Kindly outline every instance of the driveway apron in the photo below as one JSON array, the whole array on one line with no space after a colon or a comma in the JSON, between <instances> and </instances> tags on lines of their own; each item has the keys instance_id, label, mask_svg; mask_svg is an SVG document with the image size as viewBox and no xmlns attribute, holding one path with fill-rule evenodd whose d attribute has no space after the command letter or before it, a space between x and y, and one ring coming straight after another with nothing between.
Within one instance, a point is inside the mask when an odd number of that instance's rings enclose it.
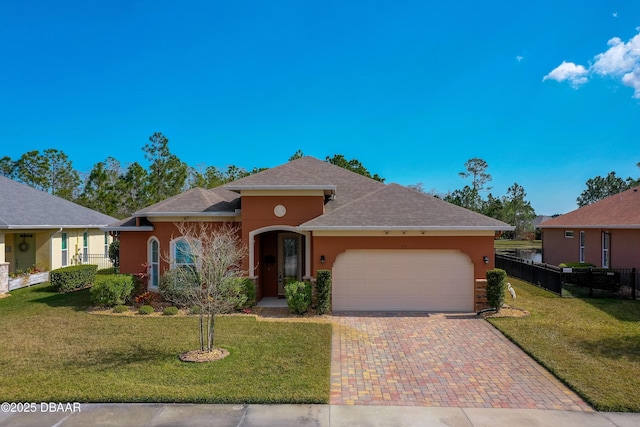
<instances>
[{"instance_id":1,"label":"driveway apron","mask_svg":"<svg viewBox=\"0 0 640 427\"><path fill-rule=\"evenodd\" d=\"M336 405L379 405L538 409L581 411L592 411L591 407L495 329L486 321L471 314L344 313L340 315L334 315L332 347L330 403Z\"/></svg>"}]
</instances>

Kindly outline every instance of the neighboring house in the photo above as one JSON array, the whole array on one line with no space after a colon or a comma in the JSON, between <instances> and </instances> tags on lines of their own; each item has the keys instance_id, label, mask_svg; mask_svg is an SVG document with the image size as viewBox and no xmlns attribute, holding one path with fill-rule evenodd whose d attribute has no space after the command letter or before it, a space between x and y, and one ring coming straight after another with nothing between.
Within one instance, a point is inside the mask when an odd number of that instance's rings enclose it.
<instances>
[{"instance_id":1,"label":"neighboring house","mask_svg":"<svg viewBox=\"0 0 640 427\"><path fill-rule=\"evenodd\" d=\"M190 262L189 257L181 256L181 240L174 223L184 221L197 221L235 224L248 252L244 267L257 284L258 298L284 296L284 283L290 280L315 279L318 269L332 270L332 307L334 311L367 310L442 311L473 311L484 305L485 272L494 266L494 238L496 231L514 229L510 225L451 204L436 198L396 184L387 185L312 157L304 157L210 190L196 188L136 212L134 216L104 229L120 233L120 267L122 272L137 273L146 261L150 266L149 290L157 291L159 275L167 269Z\"/></svg>"},{"instance_id":2,"label":"neighboring house","mask_svg":"<svg viewBox=\"0 0 640 427\"><path fill-rule=\"evenodd\" d=\"M110 235L99 227L113 223L116 219L4 177L0 175L0 267L3 274L0 274L0 293L8 291L7 282L9 274L24 272L34 268L43 271L47 271L66 266L81 263L93 262L92 257L103 259L108 256L108 246L111 241Z\"/></svg>"},{"instance_id":3,"label":"neighboring house","mask_svg":"<svg viewBox=\"0 0 640 427\"><path fill-rule=\"evenodd\" d=\"M565 262L587 262L603 268L640 268L640 187L636 187L541 223L539 227L543 230L543 262L555 265Z\"/></svg>"},{"instance_id":4,"label":"neighboring house","mask_svg":"<svg viewBox=\"0 0 640 427\"><path fill-rule=\"evenodd\" d=\"M552 218L551 216L539 215L538 215L532 220L532 225L534 229L535 236L535 240L541 240L541 233L540 224L543 222L548 220Z\"/></svg>"}]
</instances>

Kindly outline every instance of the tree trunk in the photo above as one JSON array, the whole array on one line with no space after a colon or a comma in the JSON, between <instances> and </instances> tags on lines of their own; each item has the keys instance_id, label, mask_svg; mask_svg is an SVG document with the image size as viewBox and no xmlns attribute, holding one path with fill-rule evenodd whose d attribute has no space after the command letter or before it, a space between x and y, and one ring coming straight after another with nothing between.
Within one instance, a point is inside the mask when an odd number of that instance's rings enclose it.
<instances>
[{"instance_id":1,"label":"tree trunk","mask_svg":"<svg viewBox=\"0 0 640 427\"><path fill-rule=\"evenodd\" d=\"M204 316L202 312L201 312L199 317L200 335L200 350L203 351L205 350L204 337L205 333L204 328Z\"/></svg>"},{"instance_id":2,"label":"tree trunk","mask_svg":"<svg viewBox=\"0 0 640 427\"><path fill-rule=\"evenodd\" d=\"M209 326L208 331L208 350L209 352L213 351L214 343L214 326L215 316L212 312L209 316L208 325Z\"/></svg>"}]
</instances>

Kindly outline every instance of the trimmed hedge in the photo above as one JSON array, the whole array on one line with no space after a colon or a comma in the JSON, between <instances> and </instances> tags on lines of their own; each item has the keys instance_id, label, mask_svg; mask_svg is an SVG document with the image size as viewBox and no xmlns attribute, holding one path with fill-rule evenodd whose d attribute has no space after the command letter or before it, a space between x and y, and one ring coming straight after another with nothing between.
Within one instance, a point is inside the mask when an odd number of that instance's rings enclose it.
<instances>
[{"instance_id":1,"label":"trimmed hedge","mask_svg":"<svg viewBox=\"0 0 640 427\"><path fill-rule=\"evenodd\" d=\"M84 264L85 265L80 265L65 267L51 271L50 274L50 281L53 288L56 292L69 292L77 290L93 284L96 274L98 266L94 265Z\"/></svg>"},{"instance_id":2,"label":"trimmed hedge","mask_svg":"<svg viewBox=\"0 0 640 427\"><path fill-rule=\"evenodd\" d=\"M92 287L90 291L90 299L93 304L110 307L124 304L129 297L134 287L134 283L133 278L129 275L112 275L100 277Z\"/></svg>"},{"instance_id":3,"label":"trimmed hedge","mask_svg":"<svg viewBox=\"0 0 640 427\"><path fill-rule=\"evenodd\" d=\"M506 280L507 274L505 270L496 268L496 269L486 271L487 287L487 299L489 306L499 311L503 304L505 299Z\"/></svg>"},{"instance_id":4,"label":"trimmed hedge","mask_svg":"<svg viewBox=\"0 0 640 427\"><path fill-rule=\"evenodd\" d=\"M285 294L288 306L292 314L305 314L311 305L312 293L312 288L310 282L300 282L294 281L285 285Z\"/></svg>"},{"instance_id":5,"label":"trimmed hedge","mask_svg":"<svg viewBox=\"0 0 640 427\"><path fill-rule=\"evenodd\" d=\"M329 270L318 270L317 273L316 289L317 295L317 314L321 315L329 312L331 307L331 284L332 286L331 271Z\"/></svg>"}]
</instances>

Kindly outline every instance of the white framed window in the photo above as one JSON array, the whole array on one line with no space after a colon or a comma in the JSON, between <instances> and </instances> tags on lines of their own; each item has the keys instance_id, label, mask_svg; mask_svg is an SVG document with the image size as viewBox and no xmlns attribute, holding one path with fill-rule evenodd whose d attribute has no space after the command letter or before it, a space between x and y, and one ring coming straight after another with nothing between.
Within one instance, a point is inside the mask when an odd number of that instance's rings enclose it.
<instances>
[{"instance_id":1,"label":"white framed window","mask_svg":"<svg viewBox=\"0 0 640 427\"><path fill-rule=\"evenodd\" d=\"M88 233L86 230L83 234L83 248L82 259L82 263L86 264L88 263L89 245L89 240Z\"/></svg>"},{"instance_id":2,"label":"white framed window","mask_svg":"<svg viewBox=\"0 0 640 427\"><path fill-rule=\"evenodd\" d=\"M148 253L149 275L149 279L148 283L151 288L157 289L159 284L159 275L160 257L159 255L160 251L160 247L158 239L154 237L151 237L148 242Z\"/></svg>"},{"instance_id":3,"label":"white framed window","mask_svg":"<svg viewBox=\"0 0 640 427\"><path fill-rule=\"evenodd\" d=\"M585 233L584 231L580 231L579 239L580 239L579 260L580 264L585 262Z\"/></svg>"},{"instance_id":4,"label":"white framed window","mask_svg":"<svg viewBox=\"0 0 640 427\"><path fill-rule=\"evenodd\" d=\"M574 236L574 231L572 230L565 230L565 238L573 238Z\"/></svg>"},{"instance_id":5,"label":"white framed window","mask_svg":"<svg viewBox=\"0 0 640 427\"><path fill-rule=\"evenodd\" d=\"M61 235L61 264L63 267L68 265L68 235L66 232L62 232Z\"/></svg>"},{"instance_id":6,"label":"white framed window","mask_svg":"<svg viewBox=\"0 0 640 427\"><path fill-rule=\"evenodd\" d=\"M171 260L172 268L176 268L186 266L195 266L195 257L192 251L191 243L184 237L181 237L171 241Z\"/></svg>"},{"instance_id":7,"label":"white framed window","mask_svg":"<svg viewBox=\"0 0 640 427\"><path fill-rule=\"evenodd\" d=\"M108 232L104 232L104 258L108 258L109 256L109 237Z\"/></svg>"},{"instance_id":8,"label":"white framed window","mask_svg":"<svg viewBox=\"0 0 640 427\"><path fill-rule=\"evenodd\" d=\"M605 268L609 268L610 266L610 233L606 232L602 232L602 267Z\"/></svg>"}]
</instances>

